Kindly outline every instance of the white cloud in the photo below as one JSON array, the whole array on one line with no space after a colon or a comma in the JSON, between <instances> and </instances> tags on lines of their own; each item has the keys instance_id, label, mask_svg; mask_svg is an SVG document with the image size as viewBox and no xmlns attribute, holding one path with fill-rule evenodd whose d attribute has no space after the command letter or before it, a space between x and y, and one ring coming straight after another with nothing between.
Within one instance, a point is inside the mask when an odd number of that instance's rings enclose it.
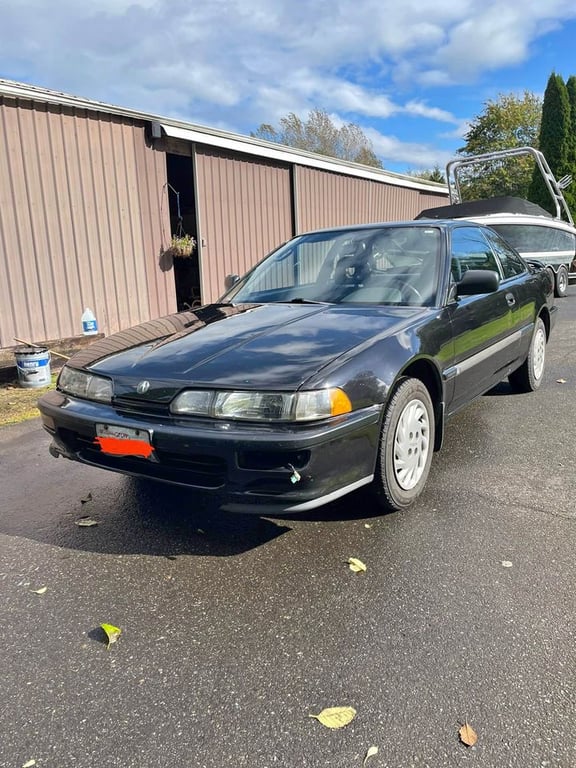
<instances>
[{"instance_id":1,"label":"white cloud","mask_svg":"<svg viewBox=\"0 0 576 768\"><path fill-rule=\"evenodd\" d=\"M372 144L377 155L383 159L385 168L390 161L421 169L430 169L437 165L442 169L453 156L453 152L441 150L430 145L402 141L395 136L382 134L373 129L368 128L365 132Z\"/></svg>"},{"instance_id":2,"label":"white cloud","mask_svg":"<svg viewBox=\"0 0 576 768\"><path fill-rule=\"evenodd\" d=\"M456 123L459 121L449 111L435 107L429 107L425 102L414 100L406 103L403 110L407 114L423 117L441 122Z\"/></svg>"},{"instance_id":3,"label":"white cloud","mask_svg":"<svg viewBox=\"0 0 576 768\"><path fill-rule=\"evenodd\" d=\"M87 4L70 0L3 0L0 30L0 75L142 110L246 132L292 111L303 114L318 106L369 128L372 123L401 117L412 122L427 120L427 135L433 139L429 121L457 125L464 117L428 96L456 84L474 83L486 73L526 61L536 40L566 20L576 18L574 0L530 0L505 4L500 0L435 0L433 6L425 0L334 0L209 0L92 0ZM430 152L419 145L390 138L381 140L382 154L397 151L401 162L412 151L416 159Z\"/></svg>"}]
</instances>

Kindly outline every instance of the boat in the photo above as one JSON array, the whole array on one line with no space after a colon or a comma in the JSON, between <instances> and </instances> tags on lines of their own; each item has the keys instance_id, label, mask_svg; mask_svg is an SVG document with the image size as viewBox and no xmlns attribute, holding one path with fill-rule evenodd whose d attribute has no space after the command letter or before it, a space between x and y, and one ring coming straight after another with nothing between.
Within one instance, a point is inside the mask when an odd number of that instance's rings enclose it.
<instances>
[{"instance_id":1,"label":"boat","mask_svg":"<svg viewBox=\"0 0 576 768\"><path fill-rule=\"evenodd\" d=\"M496 231L525 258L543 263L553 272L555 297L566 296L569 284L576 281L576 227L562 191L573 181L569 175L557 181L542 152L531 147L520 147L450 160L445 169L450 195L450 205L423 210L416 219L462 218L489 226ZM533 157L553 202L554 215L540 206L522 198L511 196L500 196L478 200L462 201L462 186L461 171L477 165L506 160L512 157L528 155Z\"/></svg>"}]
</instances>

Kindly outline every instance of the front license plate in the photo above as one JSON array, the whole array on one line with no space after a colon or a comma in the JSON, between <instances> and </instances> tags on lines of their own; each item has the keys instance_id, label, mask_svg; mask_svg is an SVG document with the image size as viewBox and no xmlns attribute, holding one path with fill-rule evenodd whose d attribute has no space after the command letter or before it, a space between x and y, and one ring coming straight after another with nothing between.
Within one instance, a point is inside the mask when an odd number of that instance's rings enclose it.
<instances>
[{"instance_id":1,"label":"front license plate","mask_svg":"<svg viewBox=\"0 0 576 768\"><path fill-rule=\"evenodd\" d=\"M96 424L96 437L94 442L100 446L102 452L109 455L120 456L132 456L140 458L151 458L154 449L151 444L150 433L146 430L131 428L117 425L103 424Z\"/></svg>"}]
</instances>

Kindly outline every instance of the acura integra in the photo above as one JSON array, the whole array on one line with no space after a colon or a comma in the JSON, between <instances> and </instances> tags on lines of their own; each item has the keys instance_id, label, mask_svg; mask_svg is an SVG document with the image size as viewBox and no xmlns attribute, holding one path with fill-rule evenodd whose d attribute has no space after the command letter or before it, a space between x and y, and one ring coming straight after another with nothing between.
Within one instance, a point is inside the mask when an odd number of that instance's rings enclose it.
<instances>
[{"instance_id":1,"label":"acura integra","mask_svg":"<svg viewBox=\"0 0 576 768\"><path fill-rule=\"evenodd\" d=\"M75 355L61 370L56 389L41 396L39 404L44 426L53 437L50 453L109 470L210 491L224 510L272 514L293 513L312 509L368 485L382 511L407 508L424 490L433 455L441 446L447 418L507 377L513 390L525 392L539 388L545 371L546 346L555 318L552 273L537 262L527 262L491 229L459 219L362 225L310 232L283 244L232 285L217 303L154 320L99 340Z\"/></svg>"}]
</instances>

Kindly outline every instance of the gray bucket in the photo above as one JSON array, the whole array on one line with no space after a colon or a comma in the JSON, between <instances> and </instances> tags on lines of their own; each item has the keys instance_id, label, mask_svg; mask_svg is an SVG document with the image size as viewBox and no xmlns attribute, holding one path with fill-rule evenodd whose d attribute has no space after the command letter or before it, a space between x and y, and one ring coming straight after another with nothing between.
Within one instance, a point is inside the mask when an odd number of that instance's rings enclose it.
<instances>
[{"instance_id":1,"label":"gray bucket","mask_svg":"<svg viewBox=\"0 0 576 768\"><path fill-rule=\"evenodd\" d=\"M50 357L50 353L48 349L44 347L21 346L15 349L15 356L18 374L19 386L26 388L37 388L49 386L51 382Z\"/></svg>"}]
</instances>

